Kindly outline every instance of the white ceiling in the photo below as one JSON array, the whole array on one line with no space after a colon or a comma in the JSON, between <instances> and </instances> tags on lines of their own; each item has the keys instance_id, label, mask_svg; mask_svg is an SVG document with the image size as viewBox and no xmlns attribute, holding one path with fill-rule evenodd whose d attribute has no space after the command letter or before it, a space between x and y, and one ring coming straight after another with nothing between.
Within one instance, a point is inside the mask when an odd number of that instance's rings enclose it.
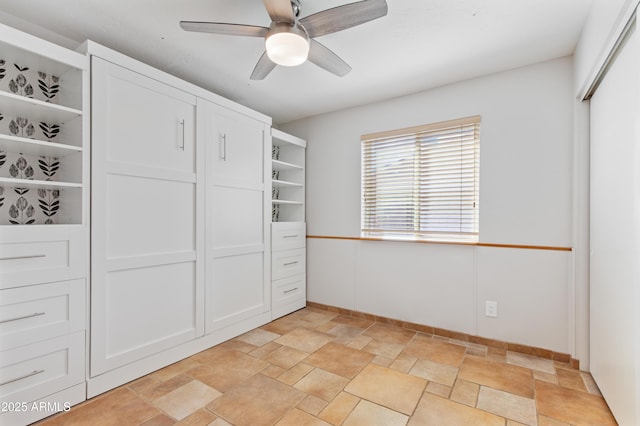
<instances>
[{"instance_id":1,"label":"white ceiling","mask_svg":"<svg viewBox=\"0 0 640 426\"><path fill-rule=\"evenodd\" d=\"M282 123L309 116L399 96L478 76L572 54L589 10L592 0L387 0L389 11L387 17L317 39L341 57L354 68L346 77L339 78L309 63L294 68L278 67L262 81L250 81L249 77L264 48L263 39L182 32L177 22L181 20L212 21L268 26L270 21L261 0L0 0L0 9L7 24L15 17L38 25L77 42L91 39L273 117L275 123ZM302 0L301 17L332 7L353 2L355 0Z\"/></svg>"}]
</instances>

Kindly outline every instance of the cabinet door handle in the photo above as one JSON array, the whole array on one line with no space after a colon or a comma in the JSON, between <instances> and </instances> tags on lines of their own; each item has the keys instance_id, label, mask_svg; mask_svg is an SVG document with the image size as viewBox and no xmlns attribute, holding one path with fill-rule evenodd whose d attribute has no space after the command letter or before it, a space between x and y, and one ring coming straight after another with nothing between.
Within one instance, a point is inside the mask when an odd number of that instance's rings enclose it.
<instances>
[{"instance_id":1,"label":"cabinet door handle","mask_svg":"<svg viewBox=\"0 0 640 426\"><path fill-rule=\"evenodd\" d=\"M285 235L281 238L295 238L299 237L299 235Z\"/></svg>"},{"instance_id":2,"label":"cabinet door handle","mask_svg":"<svg viewBox=\"0 0 640 426\"><path fill-rule=\"evenodd\" d=\"M183 119L178 121L181 128L180 140L179 141L178 147L183 151L185 150L185 120Z\"/></svg>"},{"instance_id":3,"label":"cabinet door handle","mask_svg":"<svg viewBox=\"0 0 640 426\"><path fill-rule=\"evenodd\" d=\"M227 157L226 138L226 133L222 133L219 137L219 158L224 161L226 161L227 160L226 155Z\"/></svg>"},{"instance_id":4,"label":"cabinet door handle","mask_svg":"<svg viewBox=\"0 0 640 426\"><path fill-rule=\"evenodd\" d=\"M27 315L12 318L4 320L0 320L0 324L2 323L6 323L34 317L45 315L45 312L35 312L35 313Z\"/></svg>"},{"instance_id":5,"label":"cabinet door handle","mask_svg":"<svg viewBox=\"0 0 640 426\"><path fill-rule=\"evenodd\" d=\"M26 259L41 258L46 257L46 254L39 254L35 255L28 255L20 256L6 257L0 258L0 261L5 260L17 260Z\"/></svg>"},{"instance_id":6,"label":"cabinet door handle","mask_svg":"<svg viewBox=\"0 0 640 426\"><path fill-rule=\"evenodd\" d=\"M287 290L286 290L282 293L287 294L293 292L299 289L298 288L298 287L295 288Z\"/></svg>"},{"instance_id":7,"label":"cabinet door handle","mask_svg":"<svg viewBox=\"0 0 640 426\"><path fill-rule=\"evenodd\" d=\"M299 263L299 261L294 261L292 262L284 263L283 266L289 266L294 265Z\"/></svg>"},{"instance_id":8,"label":"cabinet door handle","mask_svg":"<svg viewBox=\"0 0 640 426\"><path fill-rule=\"evenodd\" d=\"M11 383L37 375L42 373L46 370L34 370L32 372L19 377L14 378L4 382L0 383L0 387L5 385Z\"/></svg>"}]
</instances>

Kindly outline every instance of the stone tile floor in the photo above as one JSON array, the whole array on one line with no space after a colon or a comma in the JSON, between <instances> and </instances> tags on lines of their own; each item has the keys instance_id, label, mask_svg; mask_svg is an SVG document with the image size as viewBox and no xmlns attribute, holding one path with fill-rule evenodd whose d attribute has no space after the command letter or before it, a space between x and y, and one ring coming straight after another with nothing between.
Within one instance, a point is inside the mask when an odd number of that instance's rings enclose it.
<instances>
[{"instance_id":1,"label":"stone tile floor","mask_svg":"<svg viewBox=\"0 0 640 426\"><path fill-rule=\"evenodd\" d=\"M568 364L426 334L314 308L306 308L120 387L43 421L41 425L132 425L158 426L171 425L276 425L280 426L329 425L439 425L612 425L616 423L590 375L570 368Z\"/></svg>"}]
</instances>

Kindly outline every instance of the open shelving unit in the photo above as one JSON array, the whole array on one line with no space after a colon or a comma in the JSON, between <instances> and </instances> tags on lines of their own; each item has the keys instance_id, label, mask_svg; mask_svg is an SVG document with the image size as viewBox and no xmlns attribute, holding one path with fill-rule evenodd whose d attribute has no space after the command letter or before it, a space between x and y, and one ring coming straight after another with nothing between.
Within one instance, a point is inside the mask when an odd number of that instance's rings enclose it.
<instances>
[{"instance_id":1,"label":"open shelving unit","mask_svg":"<svg viewBox=\"0 0 640 426\"><path fill-rule=\"evenodd\" d=\"M305 222L305 161L306 141L276 129L272 129L272 218L272 222Z\"/></svg>"},{"instance_id":2,"label":"open shelving unit","mask_svg":"<svg viewBox=\"0 0 640 426\"><path fill-rule=\"evenodd\" d=\"M86 221L86 204L88 157L85 151L85 130L88 119L84 109L89 61L87 56L61 47L0 24L0 123L0 196L3 200L0 206L0 226L13 224L11 214L15 215L16 209L28 205L31 212L30 220L21 223L58 225L62 224L83 225ZM55 194L47 192L47 202L52 203L55 197L55 211L49 210L46 216L40 210L42 197L31 189L51 191L56 190Z\"/></svg>"}]
</instances>

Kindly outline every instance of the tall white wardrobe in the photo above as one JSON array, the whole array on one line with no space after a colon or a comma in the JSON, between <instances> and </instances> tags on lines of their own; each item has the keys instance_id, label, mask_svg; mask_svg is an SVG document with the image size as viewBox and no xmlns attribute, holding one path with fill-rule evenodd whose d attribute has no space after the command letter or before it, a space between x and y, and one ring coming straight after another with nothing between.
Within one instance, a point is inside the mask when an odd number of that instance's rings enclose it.
<instances>
[{"instance_id":1,"label":"tall white wardrobe","mask_svg":"<svg viewBox=\"0 0 640 426\"><path fill-rule=\"evenodd\" d=\"M0 24L0 202L0 403L9 408L0 414L0 424L26 425L222 342L305 306L304 141L273 129L282 148L281 160L273 159L271 118L88 40L76 53ZM274 166L296 170L272 180ZM277 261L272 260L272 221L278 255ZM280 215L272 215L273 205L286 204ZM274 195L273 187L283 188L281 199Z\"/></svg>"}]
</instances>

